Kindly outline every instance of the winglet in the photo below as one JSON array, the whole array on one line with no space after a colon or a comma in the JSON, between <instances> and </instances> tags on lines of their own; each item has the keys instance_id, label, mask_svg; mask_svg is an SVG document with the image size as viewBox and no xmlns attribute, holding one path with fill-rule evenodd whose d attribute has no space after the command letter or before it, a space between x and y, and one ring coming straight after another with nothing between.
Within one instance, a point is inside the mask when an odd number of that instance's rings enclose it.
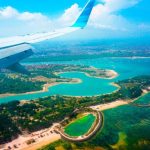
<instances>
[{"instance_id":1,"label":"winglet","mask_svg":"<svg viewBox=\"0 0 150 150\"><path fill-rule=\"evenodd\" d=\"M85 7L84 8L80 15L76 21L72 26L73 27L77 27L84 28L87 24L91 13L95 2L95 0L89 0Z\"/></svg>"}]
</instances>

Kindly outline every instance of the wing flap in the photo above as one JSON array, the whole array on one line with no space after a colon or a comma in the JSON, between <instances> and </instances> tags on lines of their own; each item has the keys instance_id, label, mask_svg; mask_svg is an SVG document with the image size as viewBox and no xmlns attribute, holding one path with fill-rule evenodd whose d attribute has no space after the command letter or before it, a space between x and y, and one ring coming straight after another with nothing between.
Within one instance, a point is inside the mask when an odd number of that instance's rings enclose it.
<instances>
[{"instance_id":1,"label":"wing flap","mask_svg":"<svg viewBox=\"0 0 150 150\"><path fill-rule=\"evenodd\" d=\"M30 75L30 71L29 73L25 68L25 67L18 63L14 64L12 66L8 67L9 70L23 74Z\"/></svg>"},{"instance_id":2,"label":"wing flap","mask_svg":"<svg viewBox=\"0 0 150 150\"><path fill-rule=\"evenodd\" d=\"M24 67L22 67L17 63L24 59L32 55L33 53L33 48L28 44L23 43L25 44L15 45L10 47L6 47L2 49L0 49L0 70L5 68L22 73L27 74L28 74L27 71L24 71L26 70L22 68Z\"/></svg>"}]
</instances>

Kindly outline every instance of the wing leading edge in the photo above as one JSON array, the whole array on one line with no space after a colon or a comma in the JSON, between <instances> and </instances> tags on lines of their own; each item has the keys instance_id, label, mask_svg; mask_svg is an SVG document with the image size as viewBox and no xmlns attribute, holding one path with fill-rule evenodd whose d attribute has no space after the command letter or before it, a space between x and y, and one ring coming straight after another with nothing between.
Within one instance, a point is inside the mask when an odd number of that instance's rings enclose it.
<instances>
[{"instance_id":1,"label":"wing leading edge","mask_svg":"<svg viewBox=\"0 0 150 150\"><path fill-rule=\"evenodd\" d=\"M89 0L80 15L72 26L70 27L65 28L57 30L53 32L38 33L36 34L22 36L18 36L0 39L0 70L4 68L10 69L19 72L28 74L27 73L27 72L18 62L27 57L28 57L33 54L33 49L29 44L35 43L50 39L58 37L68 33L73 32L77 30L81 29L85 27L89 19L89 17L90 15L95 2L95 0Z\"/></svg>"}]
</instances>

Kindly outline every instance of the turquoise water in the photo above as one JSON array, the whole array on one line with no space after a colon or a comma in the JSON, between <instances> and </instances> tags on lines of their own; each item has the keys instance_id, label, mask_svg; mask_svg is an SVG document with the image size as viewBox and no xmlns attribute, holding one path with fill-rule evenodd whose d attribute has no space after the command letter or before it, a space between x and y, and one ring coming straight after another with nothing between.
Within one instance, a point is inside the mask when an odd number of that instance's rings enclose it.
<instances>
[{"instance_id":1,"label":"turquoise water","mask_svg":"<svg viewBox=\"0 0 150 150\"><path fill-rule=\"evenodd\" d=\"M105 94L111 92L112 92L117 89L117 88L111 85L111 81L112 82L119 80L125 79L140 75L150 75L150 71L149 66L150 62L150 58L138 59L118 58L101 58L97 59L92 59L73 61L68 61L62 62L64 61L56 62L52 62L40 63L43 64L73 64L86 65L93 66L97 68L108 69L112 69L119 73L119 75L116 79L110 80L104 79L100 79L89 77L82 73L78 72L65 73L61 74L62 77L71 78L78 78L82 80L83 82L79 84L62 84L51 87L48 92L43 92L32 94L23 94L15 96L11 96L3 98L0 98L0 103L9 102L9 101L18 100L29 100L47 96L59 94L60 95L84 96L89 96L101 94Z\"/></svg>"},{"instance_id":2,"label":"turquoise water","mask_svg":"<svg viewBox=\"0 0 150 150\"><path fill-rule=\"evenodd\" d=\"M61 77L70 78L78 78L82 80L82 82L77 84L62 84L56 85L52 87L51 86L47 92L42 92L30 94L22 94L14 96L10 96L2 98L0 98L0 103L9 102L9 101L18 100L29 100L52 95L58 95L56 94L63 95L80 96L91 96L101 94L105 94L117 90L117 87L111 85L111 80L95 78L93 77L89 77L84 74L85 73L75 72L72 72L68 73L64 73L60 74Z\"/></svg>"},{"instance_id":3,"label":"turquoise water","mask_svg":"<svg viewBox=\"0 0 150 150\"><path fill-rule=\"evenodd\" d=\"M65 95L80 96L91 96L96 95L109 93L114 91L118 88L112 85L111 84L111 80L95 78L86 76L84 73L81 73L74 72L70 73L65 73L61 74L62 77L69 78L78 78L82 80L82 83L78 84L63 84L55 86L51 88L50 89L51 93L57 93L61 95Z\"/></svg>"},{"instance_id":4,"label":"turquoise water","mask_svg":"<svg viewBox=\"0 0 150 150\"><path fill-rule=\"evenodd\" d=\"M119 73L120 74L118 78L114 80L120 80L125 79L136 76L141 75L150 75L150 67L149 69L150 63L150 58L139 58L135 59L127 58L100 58L96 59L87 59L75 61L63 61L45 62L39 64L73 64L84 65L93 66L97 68L108 69L112 69ZM34 63L35 65L37 64L35 63Z\"/></svg>"}]
</instances>

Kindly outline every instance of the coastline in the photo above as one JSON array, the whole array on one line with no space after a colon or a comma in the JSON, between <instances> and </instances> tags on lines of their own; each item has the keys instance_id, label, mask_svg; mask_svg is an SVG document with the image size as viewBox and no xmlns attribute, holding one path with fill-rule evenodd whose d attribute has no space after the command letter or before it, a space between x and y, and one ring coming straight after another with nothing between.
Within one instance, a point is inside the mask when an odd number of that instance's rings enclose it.
<instances>
[{"instance_id":1,"label":"coastline","mask_svg":"<svg viewBox=\"0 0 150 150\"><path fill-rule=\"evenodd\" d=\"M28 94L34 94L32 93L36 94L34 93L44 92L48 91L48 88L52 86L55 86L56 84L57 83L53 83L49 84L45 84L43 85L43 89L39 91L25 92L27 93L15 94L14 93L10 94L12 93L0 94L0 98L3 98L9 96L14 96Z\"/></svg>"},{"instance_id":2,"label":"coastline","mask_svg":"<svg viewBox=\"0 0 150 150\"><path fill-rule=\"evenodd\" d=\"M86 72L80 71L72 71L70 72L74 72L77 73L75 72L84 73L87 77L94 78L105 79L110 80L115 78L119 76L119 74L114 70L108 70L110 69L106 70L108 69L105 70L110 73L107 74L110 74L108 75L112 77L99 77L101 76L97 77L99 76L94 76L93 74L93 76ZM55 75L59 75L65 73L69 73L69 71L65 71L67 72L58 72L60 73L56 72L58 73L55 72ZM96 68L92 66L90 66L94 69L98 69Z\"/></svg>"},{"instance_id":3,"label":"coastline","mask_svg":"<svg viewBox=\"0 0 150 150\"><path fill-rule=\"evenodd\" d=\"M9 146L13 148L15 144L16 145L18 150L35 150L42 147L43 146L54 142L60 139L61 139L60 135L54 132L54 128L56 125L57 124L52 124L54 125L49 128L45 129L44 129L31 133L27 135L21 135L16 139L8 143L4 144L0 147L1 149L1 147L5 149L5 148L9 148L7 147ZM37 141L30 144L26 144L30 141L32 141L33 140Z\"/></svg>"},{"instance_id":4,"label":"coastline","mask_svg":"<svg viewBox=\"0 0 150 150\"><path fill-rule=\"evenodd\" d=\"M4 98L8 96L14 96L21 95L34 94L38 93L45 92L49 91L49 88L55 86L55 85L64 84L77 84L82 83L82 80L81 80L77 78L73 78L74 81L68 82L58 82L48 83L43 85L43 89L39 91L28 92L19 94L13 94L15 93L10 94L12 93L0 94L0 98Z\"/></svg>"},{"instance_id":5,"label":"coastline","mask_svg":"<svg viewBox=\"0 0 150 150\"><path fill-rule=\"evenodd\" d=\"M12 93L0 94L0 98L4 98L8 96L15 96L19 95L34 94L44 92L50 91L49 90L49 88L55 86L55 85L64 84L78 84L82 83L82 80L78 78L73 78L71 79L75 81L67 82L58 82L48 83L43 85L43 89L42 90L29 92L18 94ZM112 73L109 74L111 74L110 77L111 75L113 76L109 78L105 77L98 77L89 75L88 73L82 72L80 73L84 73L86 76L90 77L104 79L112 79L116 78L119 74L113 70L106 70ZM64 73L69 73L67 72L55 72L55 75L58 75ZM119 86L113 83L111 83L112 85L117 87ZM74 97L81 97L79 96L72 96ZM64 95L66 96L70 96L72 95ZM77 71L72 71L75 72L79 72ZM98 95L93 95L96 96L100 96ZM108 94L110 93L105 93Z\"/></svg>"},{"instance_id":6,"label":"coastline","mask_svg":"<svg viewBox=\"0 0 150 150\"><path fill-rule=\"evenodd\" d=\"M106 79L110 80L118 77L119 75L115 70L109 69L104 69L106 72L107 70L108 76L112 76L110 77L100 77L92 76L87 73L85 73L87 76L92 77L104 79ZM96 67L92 66L91 67L91 68L96 69L98 69Z\"/></svg>"},{"instance_id":7,"label":"coastline","mask_svg":"<svg viewBox=\"0 0 150 150\"><path fill-rule=\"evenodd\" d=\"M96 106L90 106L90 108L91 108L98 111L102 111L110 109L115 108L120 106L129 104L129 103L123 100L118 100L116 101L104 104L94 105Z\"/></svg>"},{"instance_id":8,"label":"coastline","mask_svg":"<svg viewBox=\"0 0 150 150\"><path fill-rule=\"evenodd\" d=\"M0 98L3 98L9 96L14 96L28 94L34 94L42 92L44 92L48 91L48 89L49 87L57 85L57 83L55 82L53 83L45 84L43 85L43 89L39 91L25 92L26 93L16 94L12 93L0 94Z\"/></svg>"},{"instance_id":9,"label":"coastline","mask_svg":"<svg viewBox=\"0 0 150 150\"><path fill-rule=\"evenodd\" d=\"M37 131L33 133L26 135L27 136L22 135L20 136L16 139L8 143L4 144L4 148L6 148L11 145L18 145L23 147L19 148L19 147L16 149L21 150L35 150L44 146L52 143L61 139L61 135L55 132L54 131L55 126L59 124L58 123L54 123L53 126L52 126L49 128ZM117 100L109 103L96 105L94 106L89 106L94 110L99 111L103 111L121 106L130 104L130 103L135 101L140 97L144 96L145 94L149 93L149 91L143 90L143 91L142 95L135 99L128 101L130 100ZM32 139L33 137L39 140L34 143L29 145L28 146L25 142ZM43 137L38 138L40 134ZM52 131L53 133L50 132ZM43 135L44 133L44 137Z\"/></svg>"},{"instance_id":10,"label":"coastline","mask_svg":"<svg viewBox=\"0 0 150 150\"><path fill-rule=\"evenodd\" d=\"M124 105L130 105L131 104L140 98L149 93L150 93L149 91L145 90L143 90L143 93L138 97L134 99L130 100L117 100L109 103L101 104L93 106L90 106L90 108L91 108L98 111L102 111L114 108Z\"/></svg>"}]
</instances>

